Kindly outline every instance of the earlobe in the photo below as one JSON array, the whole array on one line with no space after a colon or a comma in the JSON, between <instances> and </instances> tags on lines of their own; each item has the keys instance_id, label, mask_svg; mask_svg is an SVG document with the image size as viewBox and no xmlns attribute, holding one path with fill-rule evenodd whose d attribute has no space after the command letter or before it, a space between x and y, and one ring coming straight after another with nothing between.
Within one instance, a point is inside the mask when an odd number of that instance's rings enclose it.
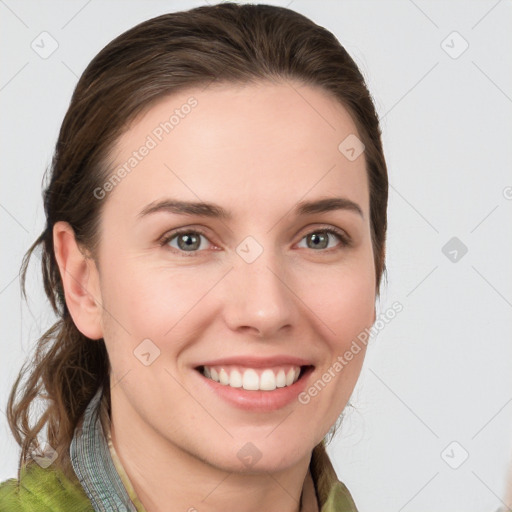
<instances>
[{"instance_id":1,"label":"earlobe","mask_svg":"<svg viewBox=\"0 0 512 512\"><path fill-rule=\"evenodd\" d=\"M58 264L64 292L66 304L73 320L79 331L87 337L93 339L99 339L103 337L103 332L101 320L101 313L102 309L98 270L94 261L82 252L76 241L73 229L67 222L60 221L54 224L53 232L54 250L56 260Z\"/></svg>"}]
</instances>

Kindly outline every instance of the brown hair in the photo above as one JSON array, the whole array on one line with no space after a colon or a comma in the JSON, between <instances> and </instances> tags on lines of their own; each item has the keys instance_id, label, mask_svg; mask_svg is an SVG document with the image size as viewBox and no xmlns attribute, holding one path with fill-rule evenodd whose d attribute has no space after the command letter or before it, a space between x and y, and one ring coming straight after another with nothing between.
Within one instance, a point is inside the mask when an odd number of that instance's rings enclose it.
<instances>
[{"instance_id":1,"label":"brown hair","mask_svg":"<svg viewBox=\"0 0 512 512\"><path fill-rule=\"evenodd\" d=\"M332 33L297 12L277 6L225 3L162 15L146 21L123 33L103 48L87 67L78 81L60 130L51 166L51 174L43 195L46 220L45 229L25 254L21 269L21 287L26 298L25 280L28 263L34 250L40 246L42 253L42 269L45 292L59 320L38 340L34 359L25 363L11 390L7 408L9 425L21 449L20 466L30 460L30 452L38 446L38 436L46 426L48 443L60 454L55 462L69 477L73 475L68 453L74 431L88 403L101 385L109 395L109 362L104 340L91 341L77 329L65 304L62 282L53 249L53 227L56 221L67 221L73 229L78 243L94 255L98 242L98 223L103 203L92 192L104 182L109 173L109 151L132 120L162 97L193 86L205 86L214 80L230 83L291 79L316 87L333 95L351 114L363 144L369 182L371 229L378 297L381 277L385 269L385 243L387 220L388 181L378 117L363 77L356 64ZM47 399L45 411L34 426L29 424L29 410L37 398ZM25 373L29 377L21 384Z\"/></svg>"}]
</instances>

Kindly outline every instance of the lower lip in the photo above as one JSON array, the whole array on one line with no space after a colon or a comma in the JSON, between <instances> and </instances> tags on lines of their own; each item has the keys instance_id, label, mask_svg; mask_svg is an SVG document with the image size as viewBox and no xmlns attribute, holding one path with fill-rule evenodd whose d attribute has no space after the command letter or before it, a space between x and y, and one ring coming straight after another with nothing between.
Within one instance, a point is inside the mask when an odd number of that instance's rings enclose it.
<instances>
[{"instance_id":1,"label":"lower lip","mask_svg":"<svg viewBox=\"0 0 512 512\"><path fill-rule=\"evenodd\" d=\"M292 403L305 388L309 376L315 367L307 367L299 379L292 385L270 391L253 390L246 390L243 388L234 388L228 385L224 385L206 377L198 370L194 370L206 385L228 403L241 409L259 412L266 412L278 410Z\"/></svg>"}]
</instances>

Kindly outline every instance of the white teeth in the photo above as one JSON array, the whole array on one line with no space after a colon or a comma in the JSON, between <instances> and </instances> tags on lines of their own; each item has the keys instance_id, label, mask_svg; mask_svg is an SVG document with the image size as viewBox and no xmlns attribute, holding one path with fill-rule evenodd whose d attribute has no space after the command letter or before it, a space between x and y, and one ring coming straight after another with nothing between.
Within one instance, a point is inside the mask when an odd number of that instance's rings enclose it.
<instances>
[{"instance_id":1,"label":"white teeth","mask_svg":"<svg viewBox=\"0 0 512 512\"><path fill-rule=\"evenodd\" d=\"M246 390L259 390L270 391L291 385L298 380L300 373L300 366L290 367L287 372L282 368L275 371L269 368L262 371L260 369L260 374L254 369L249 368L245 370L233 368L218 368L203 366L203 375L221 384L236 388L242 388Z\"/></svg>"},{"instance_id":2,"label":"white teeth","mask_svg":"<svg viewBox=\"0 0 512 512\"><path fill-rule=\"evenodd\" d=\"M222 368L219 373L219 379L220 383L224 385L228 385L230 381L229 375L227 373L224 368Z\"/></svg>"},{"instance_id":3,"label":"white teeth","mask_svg":"<svg viewBox=\"0 0 512 512\"><path fill-rule=\"evenodd\" d=\"M241 373L237 370L236 369L231 371L229 386L237 388L241 388L243 384L243 381Z\"/></svg>"},{"instance_id":4,"label":"white teeth","mask_svg":"<svg viewBox=\"0 0 512 512\"><path fill-rule=\"evenodd\" d=\"M259 388L259 380L258 375L255 370L249 369L244 372L243 377L243 388L247 390L258 390Z\"/></svg>"},{"instance_id":5,"label":"white teeth","mask_svg":"<svg viewBox=\"0 0 512 512\"><path fill-rule=\"evenodd\" d=\"M280 369L278 373L276 379L276 385L278 388L285 387L286 385L286 376L284 370Z\"/></svg>"},{"instance_id":6,"label":"white teeth","mask_svg":"<svg viewBox=\"0 0 512 512\"><path fill-rule=\"evenodd\" d=\"M269 369L265 369L260 378L260 383L259 388L262 390L274 390L276 387L276 377L273 371Z\"/></svg>"}]
</instances>

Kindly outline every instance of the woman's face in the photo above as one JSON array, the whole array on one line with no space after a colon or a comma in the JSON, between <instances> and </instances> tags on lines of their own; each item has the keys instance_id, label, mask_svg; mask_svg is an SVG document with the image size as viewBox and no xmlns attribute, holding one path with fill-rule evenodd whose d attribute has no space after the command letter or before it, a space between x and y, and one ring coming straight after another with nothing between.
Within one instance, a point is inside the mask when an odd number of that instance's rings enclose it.
<instances>
[{"instance_id":1,"label":"woman's face","mask_svg":"<svg viewBox=\"0 0 512 512\"><path fill-rule=\"evenodd\" d=\"M366 352L363 344L349 362L345 356L358 334L373 325L376 284L370 227L368 180L355 125L345 109L321 90L289 82L280 85L264 83L241 86L216 84L166 97L137 119L119 140L112 154L115 177L94 193L103 204L98 262L98 292L103 309L100 323L111 363L112 417L116 430L127 429L138 439L148 439L228 471L282 470L308 457L342 412L353 390ZM316 208L308 204L339 197L336 208ZM301 369L301 378L287 387ZM324 230L339 230L341 236Z\"/></svg>"}]
</instances>

